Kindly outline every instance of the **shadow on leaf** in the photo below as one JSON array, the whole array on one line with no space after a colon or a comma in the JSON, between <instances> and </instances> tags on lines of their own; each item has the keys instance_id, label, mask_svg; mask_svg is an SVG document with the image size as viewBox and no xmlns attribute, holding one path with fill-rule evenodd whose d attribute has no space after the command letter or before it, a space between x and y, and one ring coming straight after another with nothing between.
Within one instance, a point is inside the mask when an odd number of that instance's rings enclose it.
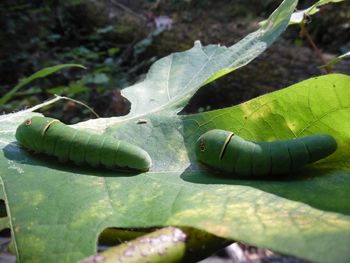
<instances>
[{"instance_id":1,"label":"shadow on leaf","mask_svg":"<svg viewBox=\"0 0 350 263\"><path fill-rule=\"evenodd\" d=\"M350 203L349 199L350 185L350 177L346 171L338 170L333 170L325 168L319 169L309 167L297 174L291 174L282 178L256 179L242 179L230 178L213 172L208 170L195 171L190 166L180 177L185 181L200 184L245 186L251 187L280 197L307 204L318 209L350 215Z\"/></svg>"}]
</instances>

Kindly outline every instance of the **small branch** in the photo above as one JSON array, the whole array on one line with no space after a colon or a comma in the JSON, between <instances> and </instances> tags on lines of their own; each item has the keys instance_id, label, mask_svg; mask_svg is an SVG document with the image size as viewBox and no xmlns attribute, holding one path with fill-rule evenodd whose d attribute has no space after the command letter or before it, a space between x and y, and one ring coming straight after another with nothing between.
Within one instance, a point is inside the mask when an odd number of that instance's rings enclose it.
<instances>
[{"instance_id":1,"label":"small branch","mask_svg":"<svg viewBox=\"0 0 350 263\"><path fill-rule=\"evenodd\" d=\"M307 39L310 44L314 50L316 54L322 63L323 65L328 63L327 62L326 60L325 60L321 51L318 47L310 34L307 29L304 23L302 23L301 26L301 34L306 36ZM333 70L329 67L325 67L321 69L325 72L324 73L328 74Z\"/></svg>"},{"instance_id":2,"label":"small branch","mask_svg":"<svg viewBox=\"0 0 350 263\"><path fill-rule=\"evenodd\" d=\"M156 0L156 2L152 5L150 9L153 10L157 9L159 7L160 3L161 0Z\"/></svg>"},{"instance_id":3,"label":"small branch","mask_svg":"<svg viewBox=\"0 0 350 263\"><path fill-rule=\"evenodd\" d=\"M111 3L116 6L133 15L137 17L143 21L146 21L146 18L141 15L138 14L129 8L124 5L120 3L116 0L111 0Z\"/></svg>"},{"instance_id":4,"label":"small branch","mask_svg":"<svg viewBox=\"0 0 350 263\"><path fill-rule=\"evenodd\" d=\"M60 96L55 94L56 98L72 101L73 102L83 106L90 110L97 118L101 118L100 117L91 107L84 103L74 99L68 97L62 96Z\"/></svg>"}]
</instances>

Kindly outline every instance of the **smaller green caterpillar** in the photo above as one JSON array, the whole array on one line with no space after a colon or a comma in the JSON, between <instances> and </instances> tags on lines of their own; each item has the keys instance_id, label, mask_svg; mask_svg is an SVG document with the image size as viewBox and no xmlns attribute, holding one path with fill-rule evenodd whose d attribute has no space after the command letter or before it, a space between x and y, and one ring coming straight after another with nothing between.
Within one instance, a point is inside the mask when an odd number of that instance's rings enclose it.
<instances>
[{"instance_id":1,"label":"smaller green caterpillar","mask_svg":"<svg viewBox=\"0 0 350 263\"><path fill-rule=\"evenodd\" d=\"M110 169L127 169L145 171L149 170L151 163L151 159L147 152L139 147L123 141L117 140L111 136L94 134L72 128L55 119L46 117L33 117L23 122L16 130L16 138L24 147L39 153L44 153L48 155L58 157L60 161L72 161L78 165L89 164L94 167L103 166Z\"/></svg>"},{"instance_id":2,"label":"smaller green caterpillar","mask_svg":"<svg viewBox=\"0 0 350 263\"><path fill-rule=\"evenodd\" d=\"M333 153L337 148L337 144L334 138L328 135L317 134L283 141L265 142L252 142L244 139L236 135L229 131L214 129L203 134L197 141L195 147L196 158L202 163L210 167L226 173L237 175L239 177L267 177L281 174L285 174L297 170L307 164L315 162Z\"/></svg>"}]
</instances>

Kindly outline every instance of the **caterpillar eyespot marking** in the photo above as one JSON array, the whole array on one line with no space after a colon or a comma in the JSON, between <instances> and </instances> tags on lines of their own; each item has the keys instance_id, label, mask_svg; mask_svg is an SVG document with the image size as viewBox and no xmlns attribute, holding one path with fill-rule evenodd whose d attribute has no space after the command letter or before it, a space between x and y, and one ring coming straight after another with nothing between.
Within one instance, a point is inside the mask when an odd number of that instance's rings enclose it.
<instances>
[{"instance_id":1,"label":"caterpillar eyespot marking","mask_svg":"<svg viewBox=\"0 0 350 263\"><path fill-rule=\"evenodd\" d=\"M206 149L204 141L204 139L201 139L200 142L200 149L201 151L205 151Z\"/></svg>"},{"instance_id":2,"label":"caterpillar eyespot marking","mask_svg":"<svg viewBox=\"0 0 350 263\"><path fill-rule=\"evenodd\" d=\"M337 144L335 140L332 136L321 134L317 134L283 141L263 142L254 142L246 140L236 135L229 131L215 129L207 132L200 136L195 145L195 153L198 161L213 169L239 177L260 177L262 178L281 174L285 174L299 169L308 164L315 162L332 154L337 148Z\"/></svg>"},{"instance_id":3,"label":"caterpillar eyespot marking","mask_svg":"<svg viewBox=\"0 0 350 263\"><path fill-rule=\"evenodd\" d=\"M26 125L29 126L32 124L32 120L31 119L27 119L25 122Z\"/></svg>"},{"instance_id":4,"label":"caterpillar eyespot marking","mask_svg":"<svg viewBox=\"0 0 350 263\"><path fill-rule=\"evenodd\" d=\"M16 140L24 147L33 151L57 157L61 161L72 161L78 165L88 164L94 167L103 166L111 169L148 171L152 162L148 153L144 150L137 146L124 141L118 140L111 136L105 135L99 135L75 129L68 126L56 119L45 117L39 117L35 116L23 122L16 130Z\"/></svg>"}]
</instances>

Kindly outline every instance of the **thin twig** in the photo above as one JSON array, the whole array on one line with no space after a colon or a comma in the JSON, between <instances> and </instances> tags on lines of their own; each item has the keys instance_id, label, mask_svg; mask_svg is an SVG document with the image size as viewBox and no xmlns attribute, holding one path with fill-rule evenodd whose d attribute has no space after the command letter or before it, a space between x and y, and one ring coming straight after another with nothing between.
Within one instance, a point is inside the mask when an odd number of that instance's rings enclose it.
<instances>
[{"instance_id":1,"label":"thin twig","mask_svg":"<svg viewBox=\"0 0 350 263\"><path fill-rule=\"evenodd\" d=\"M83 106L90 110L97 118L101 118L100 117L91 107L84 103L80 101L67 97L64 96L60 96L55 94L56 98L68 100L74 102Z\"/></svg>"},{"instance_id":2,"label":"thin twig","mask_svg":"<svg viewBox=\"0 0 350 263\"><path fill-rule=\"evenodd\" d=\"M111 0L111 3L129 13L133 15L134 15L140 19L144 21L146 21L146 18L141 15L138 14L129 8L115 0Z\"/></svg>"},{"instance_id":3,"label":"thin twig","mask_svg":"<svg viewBox=\"0 0 350 263\"><path fill-rule=\"evenodd\" d=\"M306 36L307 39L310 44L314 50L316 54L322 63L323 65L328 63L327 62L326 60L325 60L321 51L318 47L310 34L307 29L304 23L302 23L301 26L301 33ZM322 69L325 73L329 74L332 70L329 66L322 68Z\"/></svg>"},{"instance_id":4,"label":"thin twig","mask_svg":"<svg viewBox=\"0 0 350 263\"><path fill-rule=\"evenodd\" d=\"M90 110L97 118L100 118L100 116L90 107L84 103L71 98L57 95L55 95L55 98L48 100L38 105L32 107L25 110L20 111L15 113L5 115L5 116L0 118L0 122L9 119L14 118L19 115L26 114L24 113L32 112L41 108L47 106L56 102L63 99L66 100L72 101L76 103L84 106Z\"/></svg>"},{"instance_id":5,"label":"thin twig","mask_svg":"<svg viewBox=\"0 0 350 263\"><path fill-rule=\"evenodd\" d=\"M161 0L156 0L156 2L152 5L150 9L153 10L157 9L159 7L160 3Z\"/></svg>"}]
</instances>

